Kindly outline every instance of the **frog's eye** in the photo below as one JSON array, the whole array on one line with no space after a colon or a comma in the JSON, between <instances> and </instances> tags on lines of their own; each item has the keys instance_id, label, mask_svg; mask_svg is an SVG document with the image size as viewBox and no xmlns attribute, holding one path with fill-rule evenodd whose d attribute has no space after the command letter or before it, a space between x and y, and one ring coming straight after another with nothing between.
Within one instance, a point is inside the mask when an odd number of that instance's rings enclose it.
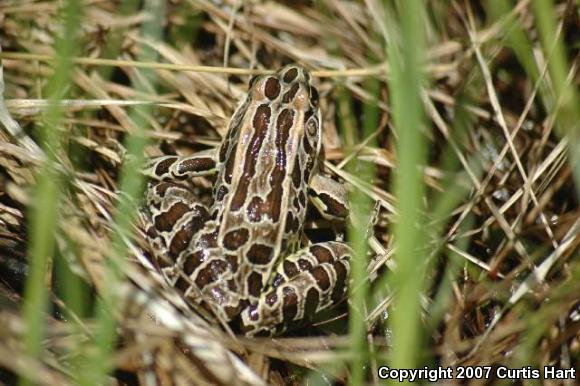
<instances>
[{"instance_id":1,"label":"frog's eye","mask_svg":"<svg viewBox=\"0 0 580 386\"><path fill-rule=\"evenodd\" d=\"M305 122L304 129L305 134L303 138L303 146L306 153L312 155L310 156L316 157L320 149L320 135L321 135L319 118L318 113L314 111L311 111L306 114L306 118Z\"/></svg>"},{"instance_id":2,"label":"frog's eye","mask_svg":"<svg viewBox=\"0 0 580 386\"><path fill-rule=\"evenodd\" d=\"M319 123L316 114L313 114L307 119L305 127L307 135L312 138L312 139L309 140L314 143L313 139L314 139L316 140L318 136L319 132Z\"/></svg>"}]
</instances>

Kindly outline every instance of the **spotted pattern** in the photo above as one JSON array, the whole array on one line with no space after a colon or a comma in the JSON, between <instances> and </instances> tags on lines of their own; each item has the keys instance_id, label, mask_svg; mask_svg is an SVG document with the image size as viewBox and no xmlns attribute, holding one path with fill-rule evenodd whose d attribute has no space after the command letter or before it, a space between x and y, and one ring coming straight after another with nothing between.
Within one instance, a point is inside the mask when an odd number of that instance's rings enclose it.
<instances>
[{"instance_id":1,"label":"spotted pattern","mask_svg":"<svg viewBox=\"0 0 580 386\"><path fill-rule=\"evenodd\" d=\"M151 177L143 210L148 238L156 254L156 263L168 282L182 292L190 303L203 306L248 335L270 335L283 332L287 326L307 319L345 297L349 272L349 246L339 242L327 242L301 247L300 242L307 209L307 194L319 204L318 208L333 218L346 217L348 209L344 187L332 185L328 191L316 168L321 149L321 122L318 91L310 83L310 75L302 68L291 65L279 70L275 75L259 76L252 79L249 91L236 110L221 144L217 148L185 157L165 156L152 161L145 172ZM211 207L205 207L187 185L189 178L217 173Z\"/></svg>"}]
</instances>

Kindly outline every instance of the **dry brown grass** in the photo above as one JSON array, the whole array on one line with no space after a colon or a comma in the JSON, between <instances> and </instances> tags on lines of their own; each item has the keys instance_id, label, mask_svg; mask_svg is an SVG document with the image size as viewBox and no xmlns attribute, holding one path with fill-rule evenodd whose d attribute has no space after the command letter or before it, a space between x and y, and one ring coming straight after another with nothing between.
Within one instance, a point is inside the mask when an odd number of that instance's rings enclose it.
<instances>
[{"instance_id":1,"label":"dry brown grass","mask_svg":"<svg viewBox=\"0 0 580 386\"><path fill-rule=\"evenodd\" d=\"M318 79L324 117L324 142L328 169L377 203L376 224L368 245L373 257L368 272L380 297L369 299L365 316L368 346L374 351L368 362L367 383L380 385L375 369L389 362L390 331L383 315L393 307L391 294L375 286L384 286L394 269L391 224L397 221L397 200L391 193L391 178L398 165L387 80L391 73L383 41L398 41L388 33L382 21L395 22L378 1L250 2L225 1L220 7L207 0L167 0L167 15L156 15L164 29L161 41L149 41L141 35L141 24L148 16L138 9L127 12L114 0L84 1L78 51L67 97L60 105L63 115L58 127L63 147L54 150L57 170L65 177L59 206L54 259L49 259L45 283L53 310L46 316L46 334L40 359L28 357L22 341L27 332L20 310L28 266L29 215L38 168L48 156L38 136L48 104L43 90L54 72L55 36L62 28L57 18L62 2L5 0L0 3L0 36L5 87L0 107L0 337L0 383L13 384L22 373L38 384L77 384L83 353L96 331L93 309L97 296L108 287L106 256L110 255L112 223L120 168L125 156L124 139L137 131L133 106L148 105L151 113L144 117L149 144L145 155L187 154L216 145L238 100L245 92L250 74L272 71L291 61L310 68ZM519 0L508 16L495 21L479 2L433 0L427 3L424 105L427 118L428 163L423 172L427 192L424 205L428 263L422 315L423 341L416 353L422 366L484 365L540 368L545 365L578 366L580 354L579 182L572 177L580 174L580 165L572 163L577 133L557 130L556 107L560 103L530 1ZM250 339L232 335L185 305L147 263L148 246L137 226L132 240L124 239L128 254L116 312L119 340L109 358L114 369L107 382L132 385L150 369L162 380L182 384L248 384L349 383L350 340L345 334L348 316L343 306L333 315L336 327L304 328L290 337ZM577 94L579 13L574 1L559 1L555 7L558 39L563 40L568 63L566 82ZM515 17L534 51L528 58L538 71L540 82L528 75L506 37ZM55 258L82 279L82 309L72 308L64 300ZM377 103L380 112L373 145L352 143L347 135L359 136L365 118L361 112L365 103ZM354 161L372 162L378 170L374 181L363 181L344 168ZM156 86L136 89L133 85L143 79L142 68L153 70ZM380 79L380 94L376 102L364 84L368 78ZM156 62L139 61L144 46L158 54ZM344 116L338 103L345 92L352 116ZM157 365L149 367L142 354L154 351ZM207 188L211 182L200 178L199 185Z\"/></svg>"}]
</instances>

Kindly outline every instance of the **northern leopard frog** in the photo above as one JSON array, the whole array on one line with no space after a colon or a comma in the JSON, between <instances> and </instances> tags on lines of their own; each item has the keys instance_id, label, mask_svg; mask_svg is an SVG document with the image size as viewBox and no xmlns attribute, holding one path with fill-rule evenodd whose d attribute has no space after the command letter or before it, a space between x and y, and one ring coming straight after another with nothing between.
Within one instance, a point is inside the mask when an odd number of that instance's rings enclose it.
<instances>
[{"instance_id":1,"label":"northern leopard frog","mask_svg":"<svg viewBox=\"0 0 580 386\"><path fill-rule=\"evenodd\" d=\"M249 91L237 108L229 124L228 130L219 147L186 157L166 156L154 159L148 167L148 174L153 180L147 190L145 215L148 226L147 234L156 254L156 260L167 281L181 291L189 301L211 310L225 320L234 323L246 335L273 335L281 332L290 324L298 323L344 298L349 274L349 246L337 241L317 243L301 248L301 238L308 198L327 219L344 219L348 214L345 186L318 172L319 156L321 148L321 118L317 89L311 85L310 73L300 67L291 65L280 69L276 74L256 77L250 82ZM217 178L213 188L213 204L207 209L185 182L192 177L216 174Z\"/></svg>"}]
</instances>

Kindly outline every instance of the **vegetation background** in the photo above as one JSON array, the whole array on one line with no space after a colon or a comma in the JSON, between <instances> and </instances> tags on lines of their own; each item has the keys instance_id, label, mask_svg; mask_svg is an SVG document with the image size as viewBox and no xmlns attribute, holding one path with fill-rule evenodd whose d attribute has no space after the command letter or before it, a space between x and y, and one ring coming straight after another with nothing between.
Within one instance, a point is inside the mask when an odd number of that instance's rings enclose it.
<instances>
[{"instance_id":1,"label":"vegetation background","mask_svg":"<svg viewBox=\"0 0 580 386\"><path fill-rule=\"evenodd\" d=\"M0 85L0 383L9 385L184 384L380 384L377 367L416 368L443 366L578 367L580 352L580 208L579 2L544 0L275 1L143 0L1 0L0 7L1 78ZM145 181L138 172L146 158L163 154L188 154L217 144L252 74L270 72L293 61L312 70L322 96L326 170L349 185L353 212L345 233L355 249L349 300L323 317L285 337L250 339L225 333L218 322L187 307L148 264L149 250L136 216ZM324 224L314 219L308 225L311 234L325 234ZM212 180L202 179L194 182L207 190ZM496 383L493 378L473 383Z\"/></svg>"}]
</instances>

